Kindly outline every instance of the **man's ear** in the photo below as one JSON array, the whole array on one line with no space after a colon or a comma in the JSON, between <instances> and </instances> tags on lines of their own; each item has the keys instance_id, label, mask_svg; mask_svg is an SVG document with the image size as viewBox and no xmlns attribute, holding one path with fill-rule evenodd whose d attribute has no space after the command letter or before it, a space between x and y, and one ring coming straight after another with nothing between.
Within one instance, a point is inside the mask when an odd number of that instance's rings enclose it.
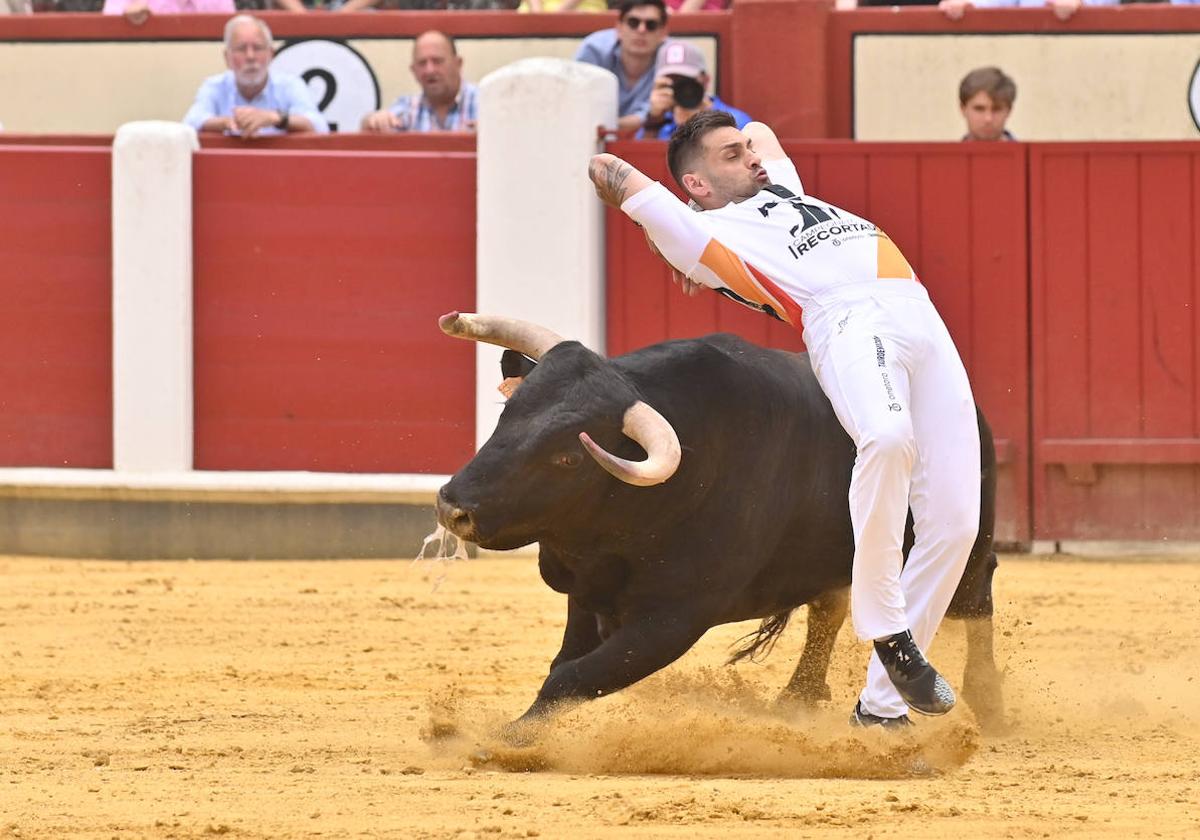
<instances>
[{"instance_id":1,"label":"man's ear","mask_svg":"<svg viewBox=\"0 0 1200 840\"><path fill-rule=\"evenodd\" d=\"M707 197L711 194L711 190L703 178L694 173L685 173L682 178L682 185L687 193L691 196L698 198Z\"/></svg>"}]
</instances>

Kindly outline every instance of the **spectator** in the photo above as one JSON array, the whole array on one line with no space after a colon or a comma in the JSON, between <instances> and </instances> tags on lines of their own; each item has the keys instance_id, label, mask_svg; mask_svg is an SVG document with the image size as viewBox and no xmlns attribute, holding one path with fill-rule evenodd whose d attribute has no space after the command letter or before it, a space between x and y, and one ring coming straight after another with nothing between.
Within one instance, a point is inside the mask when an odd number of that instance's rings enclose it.
<instances>
[{"instance_id":1,"label":"spectator","mask_svg":"<svg viewBox=\"0 0 1200 840\"><path fill-rule=\"evenodd\" d=\"M521 12L603 12L608 10L607 0L524 0L517 9Z\"/></svg>"},{"instance_id":2,"label":"spectator","mask_svg":"<svg viewBox=\"0 0 1200 840\"><path fill-rule=\"evenodd\" d=\"M637 139L654 138L668 140L676 129L698 112L708 110L726 111L733 116L738 130L753 120L747 114L721 101L717 96L705 93L710 81L703 54L693 45L680 41L671 41L660 51L656 67L654 86L645 123L636 135Z\"/></svg>"},{"instance_id":3,"label":"spectator","mask_svg":"<svg viewBox=\"0 0 1200 840\"><path fill-rule=\"evenodd\" d=\"M618 78L619 108L618 130L631 133L641 127L647 113L654 80L653 70L658 52L666 37L667 12L663 0L620 0L619 15L615 28L595 32L585 38L575 56L576 60L595 65L613 73Z\"/></svg>"},{"instance_id":4,"label":"spectator","mask_svg":"<svg viewBox=\"0 0 1200 840\"><path fill-rule=\"evenodd\" d=\"M365 132L416 131L471 131L475 129L478 117L478 88L462 79L463 58L457 54L453 38L439 31L431 30L419 35L414 42L410 70L421 88L421 93L401 96L389 108L370 113L363 118L360 129Z\"/></svg>"},{"instance_id":5,"label":"spectator","mask_svg":"<svg viewBox=\"0 0 1200 840\"><path fill-rule=\"evenodd\" d=\"M263 21L248 15L236 15L227 22L224 31L224 56L228 70L204 81L183 121L198 131L221 132L250 138L270 134L311 132L328 133L329 127L312 100L306 85L299 77L284 73L272 73L269 68L273 53L271 32Z\"/></svg>"},{"instance_id":6,"label":"spectator","mask_svg":"<svg viewBox=\"0 0 1200 840\"><path fill-rule=\"evenodd\" d=\"M847 10L857 8L888 6L935 6L939 4L939 0L834 0L834 9L839 10Z\"/></svg>"},{"instance_id":7,"label":"spectator","mask_svg":"<svg viewBox=\"0 0 1200 840\"><path fill-rule=\"evenodd\" d=\"M236 12L234 0L105 0L102 11L105 15L123 15L131 24L141 25L154 14L212 13L231 14Z\"/></svg>"},{"instance_id":8,"label":"spectator","mask_svg":"<svg viewBox=\"0 0 1200 840\"><path fill-rule=\"evenodd\" d=\"M0 15L9 14L30 14L34 11L30 0L0 0Z\"/></svg>"},{"instance_id":9,"label":"spectator","mask_svg":"<svg viewBox=\"0 0 1200 840\"><path fill-rule=\"evenodd\" d=\"M968 130L962 141L1012 141L1016 139L1004 126L1011 113L1016 95L1015 82L997 67L984 67L973 70L962 79L959 90L960 108Z\"/></svg>"},{"instance_id":10,"label":"spectator","mask_svg":"<svg viewBox=\"0 0 1200 840\"><path fill-rule=\"evenodd\" d=\"M940 0L938 5L948 19L957 20L962 18L967 7L986 8L1018 7L1029 8L1052 8L1056 16L1061 20L1068 20L1081 5L1098 6L1109 6L1118 5L1121 0Z\"/></svg>"},{"instance_id":11,"label":"spectator","mask_svg":"<svg viewBox=\"0 0 1200 840\"><path fill-rule=\"evenodd\" d=\"M670 12L691 12L724 10L730 7L732 0L664 0Z\"/></svg>"}]
</instances>

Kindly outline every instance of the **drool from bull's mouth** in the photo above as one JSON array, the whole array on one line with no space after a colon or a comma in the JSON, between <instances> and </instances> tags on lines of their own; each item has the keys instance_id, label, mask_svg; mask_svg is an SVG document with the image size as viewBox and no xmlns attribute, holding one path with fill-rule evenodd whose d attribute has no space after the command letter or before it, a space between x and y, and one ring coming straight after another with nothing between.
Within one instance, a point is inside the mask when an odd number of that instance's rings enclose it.
<instances>
[{"instance_id":1,"label":"drool from bull's mouth","mask_svg":"<svg viewBox=\"0 0 1200 840\"><path fill-rule=\"evenodd\" d=\"M425 537L421 547L413 562L415 564L423 561L436 563L441 566L441 570L433 585L433 592L437 590L448 574L448 564L457 561L464 561L468 559L466 542L448 530L443 525L438 524L434 531ZM432 548L432 554L427 556L427 552Z\"/></svg>"}]
</instances>

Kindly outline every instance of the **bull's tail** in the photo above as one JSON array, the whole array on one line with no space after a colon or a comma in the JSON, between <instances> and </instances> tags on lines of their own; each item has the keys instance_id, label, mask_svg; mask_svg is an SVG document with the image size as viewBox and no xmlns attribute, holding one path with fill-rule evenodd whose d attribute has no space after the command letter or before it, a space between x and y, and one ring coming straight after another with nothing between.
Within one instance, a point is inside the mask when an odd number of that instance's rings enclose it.
<instances>
[{"instance_id":1,"label":"bull's tail","mask_svg":"<svg viewBox=\"0 0 1200 840\"><path fill-rule=\"evenodd\" d=\"M793 610L789 610L764 618L758 629L737 640L734 644L739 646L730 656L726 664L732 665L745 659L755 662L763 660L770 654L778 639L787 626Z\"/></svg>"}]
</instances>

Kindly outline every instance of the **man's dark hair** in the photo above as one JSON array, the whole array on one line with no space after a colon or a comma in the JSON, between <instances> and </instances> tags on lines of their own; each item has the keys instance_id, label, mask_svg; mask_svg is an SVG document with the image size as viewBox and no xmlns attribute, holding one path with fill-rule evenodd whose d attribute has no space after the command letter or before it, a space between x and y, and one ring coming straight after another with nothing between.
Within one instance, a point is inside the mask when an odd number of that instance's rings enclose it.
<instances>
[{"instance_id":1,"label":"man's dark hair","mask_svg":"<svg viewBox=\"0 0 1200 840\"><path fill-rule=\"evenodd\" d=\"M668 165L672 175L679 186L686 192L682 178L703 148L703 138L712 131L724 127L737 128L736 119L729 112L713 109L699 111L675 130L670 139L667 152Z\"/></svg>"},{"instance_id":2,"label":"man's dark hair","mask_svg":"<svg viewBox=\"0 0 1200 840\"><path fill-rule=\"evenodd\" d=\"M659 12L659 19L661 23L666 24L668 14L664 0L622 0L617 7L619 12L619 20L623 21L630 11L636 7L647 6L653 6L657 8Z\"/></svg>"},{"instance_id":3,"label":"man's dark hair","mask_svg":"<svg viewBox=\"0 0 1200 840\"><path fill-rule=\"evenodd\" d=\"M971 71L961 81L959 91L960 105L964 105L979 92L986 92L995 103L1011 108L1016 98L1016 86L1013 80L997 67L983 67Z\"/></svg>"}]
</instances>

